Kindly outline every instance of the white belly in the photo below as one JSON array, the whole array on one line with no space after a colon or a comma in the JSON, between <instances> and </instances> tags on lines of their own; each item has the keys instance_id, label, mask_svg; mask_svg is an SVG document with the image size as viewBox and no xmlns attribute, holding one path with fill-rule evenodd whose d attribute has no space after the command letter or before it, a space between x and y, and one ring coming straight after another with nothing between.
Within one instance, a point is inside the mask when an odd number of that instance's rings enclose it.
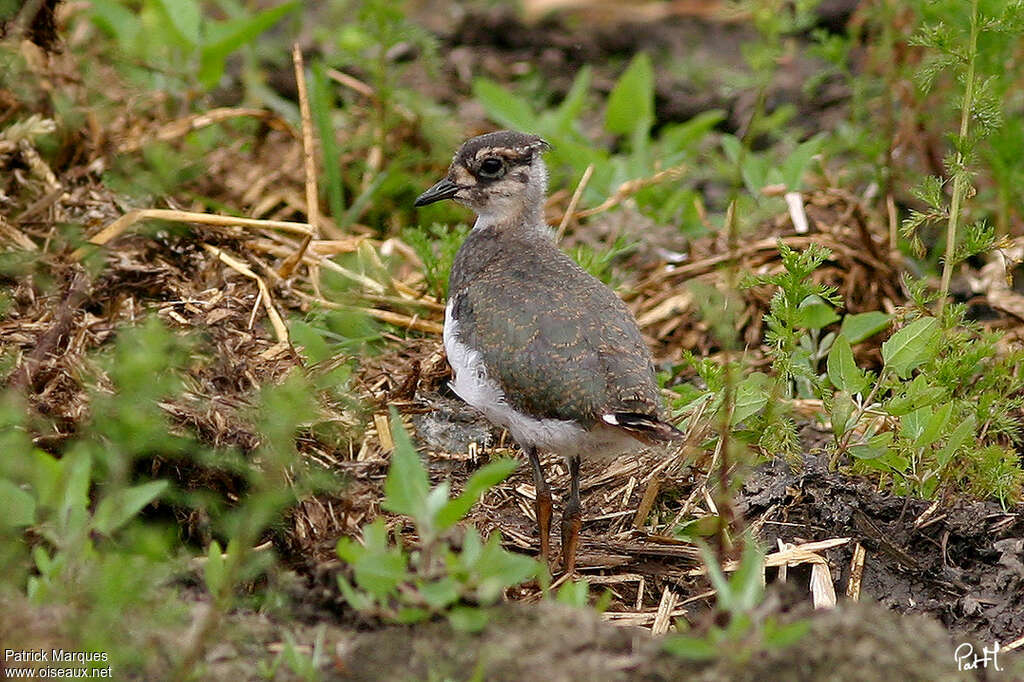
<instances>
[{"instance_id":1,"label":"white belly","mask_svg":"<svg viewBox=\"0 0 1024 682\"><path fill-rule=\"evenodd\" d=\"M565 456L600 457L611 457L641 446L641 443L622 430L598 422L592 429L588 430L570 421L546 418L536 418L516 410L508 404L499 384L488 376L481 354L460 341L457 322L452 317L453 297L447 304L443 334L445 350L454 375L450 385L454 392L467 403L480 411L491 422L507 429L519 445L525 448L534 447Z\"/></svg>"}]
</instances>

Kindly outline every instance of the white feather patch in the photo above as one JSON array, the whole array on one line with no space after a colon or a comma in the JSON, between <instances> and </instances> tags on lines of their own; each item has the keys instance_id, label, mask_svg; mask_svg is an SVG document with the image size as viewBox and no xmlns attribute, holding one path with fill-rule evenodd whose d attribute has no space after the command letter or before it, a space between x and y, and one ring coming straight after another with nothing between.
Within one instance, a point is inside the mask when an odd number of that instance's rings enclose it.
<instances>
[{"instance_id":1,"label":"white feather patch","mask_svg":"<svg viewBox=\"0 0 1024 682\"><path fill-rule=\"evenodd\" d=\"M455 378L449 383L454 392L467 403L480 411L492 423L507 428L514 439L524 448L535 447L565 456L602 457L614 456L635 448L642 444L624 431L599 424L588 431L573 421L544 418L536 418L515 409L509 405L501 388L497 382L489 378L481 353L462 342L459 335L459 324L452 315L455 297L447 303L443 333L444 345ZM610 425L617 425L614 415L603 415L602 420Z\"/></svg>"}]
</instances>

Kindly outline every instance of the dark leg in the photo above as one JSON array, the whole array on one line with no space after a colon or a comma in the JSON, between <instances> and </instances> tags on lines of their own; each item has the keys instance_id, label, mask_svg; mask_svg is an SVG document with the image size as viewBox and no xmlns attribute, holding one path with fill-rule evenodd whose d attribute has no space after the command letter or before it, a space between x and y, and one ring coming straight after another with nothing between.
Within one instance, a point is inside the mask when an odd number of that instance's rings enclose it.
<instances>
[{"instance_id":1,"label":"dark leg","mask_svg":"<svg viewBox=\"0 0 1024 682\"><path fill-rule=\"evenodd\" d=\"M540 537L540 556L545 565L548 560L550 548L550 528L552 512L552 500L550 488L545 478L535 446L527 449L527 454L532 468L535 485L535 511Z\"/></svg>"},{"instance_id":2,"label":"dark leg","mask_svg":"<svg viewBox=\"0 0 1024 682\"><path fill-rule=\"evenodd\" d=\"M563 567L566 573L575 573L576 555L582 520L582 511L579 494L580 460L578 456L569 458L570 487L570 496L563 512L561 524Z\"/></svg>"}]
</instances>

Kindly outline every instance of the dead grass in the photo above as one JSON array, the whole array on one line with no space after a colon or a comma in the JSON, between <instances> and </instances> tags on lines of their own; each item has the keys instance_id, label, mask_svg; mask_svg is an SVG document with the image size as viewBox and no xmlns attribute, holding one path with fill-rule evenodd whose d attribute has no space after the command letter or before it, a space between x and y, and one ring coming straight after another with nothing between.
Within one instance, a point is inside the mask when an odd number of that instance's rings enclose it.
<instances>
[{"instance_id":1,"label":"dead grass","mask_svg":"<svg viewBox=\"0 0 1024 682\"><path fill-rule=\"evenodd\" d=\"M25 266L3 277L12 302L0 324L0 346L13 363L5 384L23 393L41 428L33 436L40 447L57 454L90 412L86 378L98 374L90 356L110 343L119 330L153 313L173 330L195 334L212 363L187 369L187 391L162 406L177 428L191 432L204 443L253 451L261 438L242 416L256 388L296 370L315 372L289 338L286 321L319 305L358 310L388 324L384 353L359 358L356 390L365 412L322 402L323 417L343 426L348 440L328 443L310 432L297 443L301 454L345 476L343 494L305 499L290 512L282 548L287 562L307 568L332 561L334 541L378 515L388 457L388 407L398 407L411 427L423 414L473 424L483 436L464 450L450 451L423 441L433 479L449 478L457 492L482 458L511 448L506 436L462 414L445 386L449 371L439 342L444 303L428 296L410 248L393 238L383 241L358 224L343 233L329 218L307 208L308 148L287 124L263 111L220 109L171 121L134 115L128 107L124 115L68 143L62 166L51 168L27 138L0 148L1 189L11 200L0 230L5 252L25 258ZM710 597L698 573L695 549L671 536L678 521L716 514L708 477L712 454L702 449L704 422L697 418L690 439L676 451L621 458L608 466L585 465L582 486L585 514L581 566L590 583L612 591L608 620L662 630L692 602ZM850 312L896 309L906 299L898 278L901 263L888 249L889 217L872 213L863 199L838 188L821 188L802 197L810 232L795 235L790 213L755 228L733 252L719 238L693 242L682 264L660 262L626 264L628 301L661 362L678 360L682 349L713 356L719 349L685 284L695 280L721 286L724 264L758 273L778 269L777 239L797 249L816 241L834 252L817 276L840 289ZM246 219L184 212L171 197L158 200L161 205L129 209L98 180L112 153L133 154L150 138L176 145L188 131L236 117L255 117L267 124L251 149L234 137L211 154L197 191L239 211ZM531 519L534 489L524 469L490 492L469 519L485 533L501 531L507 545L530 554L538 549ZM995 312L988 325L1008 330L1007 343L1021 342L1022 299L998 277L974 278L965 272L973 302ZM753 365L765 362L759 347L769 292L745 291L739 331ZM331 260L337 253L356 252L377 263L386 243L399 262L393 277L354 272ZM353 282L363 295L359 302L325 300L320 277L328 270ZM183 487L227 485L200 470L168 467L159 472ZM775 558L820 564L813 547L781 548ZM186 234L165 230L133 232L153 219L180 221L189 227ZM554 224L573 225L560 218L577 207L563 192L549 208ZM72 245L62 235L61 224L79 224L92 245ZM547 463L555 490L567 488L567 471L553 456ZM67 57L54 54L47 67L50 79L74 70ZM592 210L575 213L592 221L576 228L581 239L604 215ZM634 191L625 186L602 206L610 209ZM539 590L528 586L511 598L538 600ZM388 524L405 532L403 519L391 517ZM878 360L877 348L867 351L866 363Z\"/></svg>"}]
</instances>

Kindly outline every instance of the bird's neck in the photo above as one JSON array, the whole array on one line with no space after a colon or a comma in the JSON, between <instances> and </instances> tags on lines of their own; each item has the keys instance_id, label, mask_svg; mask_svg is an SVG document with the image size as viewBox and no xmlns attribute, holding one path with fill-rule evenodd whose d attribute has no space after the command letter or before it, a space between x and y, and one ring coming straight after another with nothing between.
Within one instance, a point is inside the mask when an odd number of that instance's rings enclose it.
<instances>
[{"instance_id":1,"label":"bird's neck","mask_svg":"<svg viewBox=\"0 0 1024 682\"><path fill-rule=\"evenodd\" d=\"M522 257L526 253L557 251L553 232L544 221L539 208L531 215L504 216L498 219L485 214L479 215L474 227L460 248L454 260L449 279L449 294L454 295L483 271L495 267L502 268Z\"/></svg>"},{"instance_id":2,"label":"bird's neck","mask_svg":"<svg viewBox=\"0 0 1024 682\"><path fill-rule=\"evenodd\" d=\"M519 211L498 214L488 213L479 213L473 228L474 232L493 231L495 237L512 239L517 238L542 239L553 240L553 233L545 221L543 215L542 204L525 204Z\"/></svg>"}]
</instances>

